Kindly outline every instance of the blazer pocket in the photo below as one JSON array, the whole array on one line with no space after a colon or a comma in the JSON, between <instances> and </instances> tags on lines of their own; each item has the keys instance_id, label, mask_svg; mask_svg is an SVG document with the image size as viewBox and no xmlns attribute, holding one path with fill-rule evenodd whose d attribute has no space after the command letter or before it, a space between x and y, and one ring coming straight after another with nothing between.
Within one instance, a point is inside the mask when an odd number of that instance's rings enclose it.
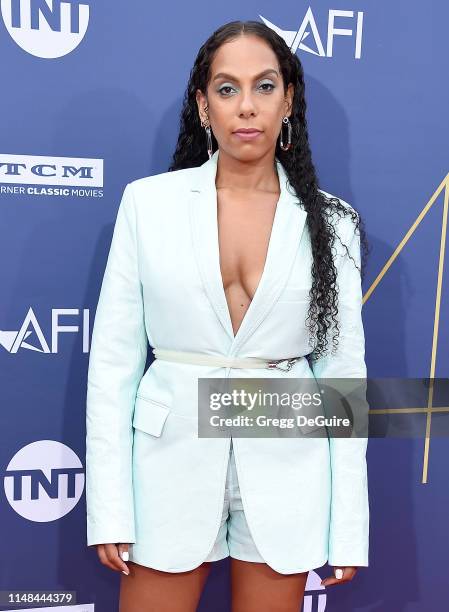
<instances>
[{"instance_id":1,"label":"blazer pocket","mask_svg":"<svg viewBox=\"0 0 449 612\"><path fill-rule=\"evenodd\" d=\"M165 422L171 409L167 405L147 397L137 395L136 399L132 425L134 428L157 437L161 436Z\"/></svg>"}]
</instances>

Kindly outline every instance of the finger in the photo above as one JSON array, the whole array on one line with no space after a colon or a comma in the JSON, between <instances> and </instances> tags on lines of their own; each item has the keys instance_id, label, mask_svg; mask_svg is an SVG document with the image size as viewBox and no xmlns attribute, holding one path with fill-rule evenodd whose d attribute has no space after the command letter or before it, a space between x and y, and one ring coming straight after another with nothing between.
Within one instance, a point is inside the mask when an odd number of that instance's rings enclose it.
<instances>
[{"instance_id":1,"label":"finger","mask_svg":"<svg viewBox=\"0 0 449 612\"><path fill-rule=\"evenodd\" d=\"M334 568L334 577L330 576L321 581L321 585L326 586L330 586L335 584L339 584L351 581L356 573L356 569L353 567L347 567L343 568ZM341 576L341 578L338 577Z\"/></svg>"},{"instance_id":2,"label":"finger","mask_svg":"<svg viewBox=\"0 0 449 612\"><path fill-rule=\"evenodd\" d=\"M130 561L129 560L129 544L120 544L118 545L119 555L124 562Z\"/></svg>"},{"instance_id":3,"label":"finger","mask_svg":"<svg viewBox=\"0 0 449 612\"><path fill-rule=\"evenodd\" d=\"M129 561L129 544L119 544L118 547L118 551L120 559L124 562L125 562ZM121 571L127 575L129 575L129 567L124 563L124 567Z\"/></svg>"},{"instance_id":4,"label":"finger","mask_svg":"<svg viewBox=\"0 0 449 612\"><path fill-rule=\"evenodd\" d=\"M341 584L352 581L351 580L351 578L345 578L339 579L332 577L326 577L321 583L321 585L326 587L329 586L337 584Z\"/></svg>"},{"instance_id":5,"label":"finger","mask_svg":"<svg viewBox=\"0 0 449 612\"><path fill-rule=\"evenodd\" d=\"M116 570L124 573L129 576L129 569L127 565L123 561L120 557L119 554L118 546L114 544L106 544L106 555L108 559L113 565Z\"/></svg>"},{"instance_id":6,"label":"finger","mask_svg":"<svg viewBox=\"0 0 449 612\"><path fill-rule=\"evenodd\" d=\"M107 567L111 569L115 570L115 567L110 563L106 553L105 546L103 545L98 545L97 548L98 555L101 563Z\"/></svg>"}]
</instances>

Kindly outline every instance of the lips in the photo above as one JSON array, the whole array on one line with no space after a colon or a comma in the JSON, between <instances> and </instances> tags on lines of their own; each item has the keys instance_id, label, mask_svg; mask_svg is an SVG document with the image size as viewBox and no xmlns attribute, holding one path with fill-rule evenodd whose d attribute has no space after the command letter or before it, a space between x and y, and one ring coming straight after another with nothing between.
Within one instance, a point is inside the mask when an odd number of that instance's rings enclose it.
<instances>
[{"instance_id":1,"label":"lips","mask_svg":"<svg viewBox=\"0 0 449 612\"><path fill-rule=\"evenodd\" d=\"M253 128L240 128L242 129L235 130L234 134L235 133L240 133L247 134L254 133L258 133L262 130L260 130Z\"/></svg>"}]
</instances>

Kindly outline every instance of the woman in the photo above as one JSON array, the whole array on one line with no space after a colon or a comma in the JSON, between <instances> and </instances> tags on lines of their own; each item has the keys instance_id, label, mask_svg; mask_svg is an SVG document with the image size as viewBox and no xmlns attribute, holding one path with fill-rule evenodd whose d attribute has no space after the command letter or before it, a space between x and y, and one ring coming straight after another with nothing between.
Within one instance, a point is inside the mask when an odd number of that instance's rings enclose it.
<instances>
[{"instance_id":1,"label":"woman","mask_svg":"<svg viewBox=\"0 0 449 612\"><path fill-rule=\"evenodd\" d=\"M87 512L88 546L96 546L101 563L122 573L120 610L195 610L212 562L231 555L233 611L298 610L302 602L308 571L329 562L336 574L323 580L324 586L350 581L360 566L368 566L368 494L366 472L366 440L198 437L198 382L199 378L255 377L278 378L365 377L360 245L367 243L359 214L348 204L319 190L308 141L303 71L299 61L275 32L259 22L232 22L218 29L200 49L188 83L179 138L170 171L128 183L119 209L97 309L89 363L87 410ZM143 376L149 342L157 357Z\"/></svg>"}]
</instances>

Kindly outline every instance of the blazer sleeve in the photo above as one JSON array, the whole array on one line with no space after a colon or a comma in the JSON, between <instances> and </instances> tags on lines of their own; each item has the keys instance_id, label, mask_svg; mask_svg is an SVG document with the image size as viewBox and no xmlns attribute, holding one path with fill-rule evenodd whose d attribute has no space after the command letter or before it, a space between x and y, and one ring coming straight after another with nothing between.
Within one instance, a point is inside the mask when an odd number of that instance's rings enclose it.
<instances>
[{"instance_id":1,"label":"blazer sleeve","mask_svg":"<svg viewBox=\"0 0 449 612\"><path fill-rule=\"evenodd\" d=\"M329 538L328 563L333 566L368 566L369 538L369 507L366 454L368 437L361 437L360 430L356 437L329 437L332 482L331 495L331 512ZM358 391L354 395L357 401L350 403L356 425L363 425L362 431L366 436L369 406L366 400L366 384L365 341L362 317L362 291L360 271L354 266L354 260L360 270L361 257L360 252L360 236L353 222L345 216L349 230L339 231L343 243L347 245L351 260L342 246L338 255L337 274L337 284L339 291L339 343L335 353L323 356L311 365L315 378L354 378L363 379L354 384ZM342 389L346 389L346 383L343 383Z\"/></svg>"},{"instance_id":2,"label":"blazer sleeve","mask_svg":"<svg viewBox=\"0 0 449 612\"><path fill-rule=\"evenodd\" d=\"M145 327L143 301L138 266L136 234L136 215L132 186L128 184L125 188L117 214L112 240L101 287L92 335L88 372L86 415L86 480L87 546L103 543L135 543L135 534L132 473L132 452L133 438L132 419L137 388L145 367L147 352L147 339Z\"/></svg>"}]
</instances>

